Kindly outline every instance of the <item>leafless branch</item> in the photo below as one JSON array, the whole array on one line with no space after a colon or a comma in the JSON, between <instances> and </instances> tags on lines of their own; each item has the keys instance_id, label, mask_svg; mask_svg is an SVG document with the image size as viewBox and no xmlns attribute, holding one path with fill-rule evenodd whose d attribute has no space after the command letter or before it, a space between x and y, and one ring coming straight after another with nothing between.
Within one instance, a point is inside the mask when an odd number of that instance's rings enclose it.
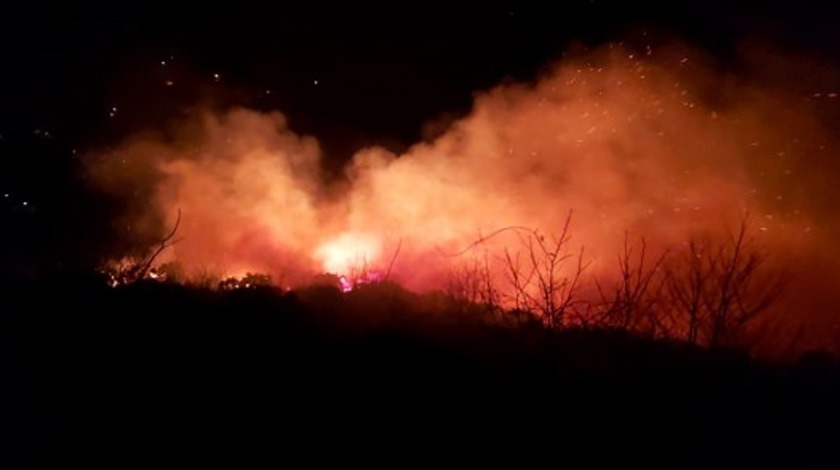
<instances>
[{"instance_id":1,"label":"leafless branch","mask_svg":"<svg viewBox=\"0 0 840 470\"><path fill-rule=\"evenodd\" d=\"M179 227L181 219L181 210L178 208L176 220L171 231L161 239L157 248L147 259L144 263L142 263L140 268L136 273L137 279L143 279L157 257L164 251L171 246L181 241L181 238L173 240L173 239Z\"/></svg>"},{"instance_id":2,"label":"leafless branch","mask_svg":"<svg viewBox=\"0 0 840 470\"><path fill-rule=\"evenodd\" d=\"M389 263L387 270L383 279L384 281L388 281L390 277L391 272L395 262L400 252L402 244L402 238L400 238L396 248L392 257Z\"/></svg>"},{"instance_id":3,"label":"leafless branch","mask_svg":"<svg viewBox=\"0 0 840 470\"><path fill-rule=\"evenodd\" d=\"M666 279L668 297L674 310L682 317L687 341L695 343L702 339L710 346L732 345L743 341L745 332L749 324L774 304L781 294L784 283L784 276L766 266L766 254L760 251L749 236L747 219L743 219L737 230L722 241L716 243L708 238L690 241L684 254L668 266Z\"/></svg>"},{"instance_id":4,"label":"leafless branch","mask_svg":"<svg viewBox=\"0 0 840 470\"><path fill-rule=\"evenodd\" d=\"M576 296L582 274L588 266L584 261L582 247L577 253L577 261L568 273L569 264L575 257L575 253L568 250L570 239L571 210L559 233L547 237L536 230L520 231L520 244L525 252L523 256L520 252L513 254L507 248L504 252L504 259L506 276L510 289L509 295L516 309L524 309L540 316L549 328L558 328L563 326L567 315L581 300Z\"/></svg>"}]
</instances>

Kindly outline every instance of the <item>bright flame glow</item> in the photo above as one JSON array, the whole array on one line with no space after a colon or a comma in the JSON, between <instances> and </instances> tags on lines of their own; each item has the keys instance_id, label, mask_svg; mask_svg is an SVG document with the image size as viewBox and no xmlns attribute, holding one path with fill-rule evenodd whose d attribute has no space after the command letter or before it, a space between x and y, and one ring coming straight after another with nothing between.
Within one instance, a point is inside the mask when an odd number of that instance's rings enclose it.
<instances>
[{"instance_id":1,"label":"bright flame glow","mask_svg":"<svg viewBox=\"0 0 840 470\"><path fill-rule=\"evenodd\" d=\"M316 258L320 260L324 271L337 274L346 275L355 270L362 270L370 267L371 263L378 261L381 250L381 244L377 238L369 235L353 233L345 233L319 246L315 251Z\"/></svg>"}]
</instances>

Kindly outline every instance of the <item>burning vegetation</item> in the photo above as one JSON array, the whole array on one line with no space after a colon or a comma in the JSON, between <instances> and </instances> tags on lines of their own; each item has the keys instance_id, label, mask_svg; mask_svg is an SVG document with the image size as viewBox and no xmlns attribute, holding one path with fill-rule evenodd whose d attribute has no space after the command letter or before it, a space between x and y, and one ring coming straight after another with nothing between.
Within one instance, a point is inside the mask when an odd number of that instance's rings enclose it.
<instances>
[{"instance_id":1,"label":"burning vegetation","mask_svg":"<svg viewBox=\"0 0 840 470\"><path fill-rule=\"evenodd\" d=\"M271 284L291 289L325 281L345 293L364 284L394 281L413 291L443 291L466 308L496 315L529 315L550 328L601 326L710 345L735 345L759 348L786 340L769 332L809 327L811 344L825 344L838 321L822 309L836 300L837 275L840 259L833 242L838 231L832 215L836 190L810 163L837 150L836 138L822 118L824 100L774 82L720 74L704 56L684 46L670 46L641 56L622 46L612 45L563 61L534 83L503 85L477 95L472 111L431 140L417 143L400 155L380 147L362 148L352 157L340 179L325 177L317 139L296 134L282 114L238 109L205 113L162 134L137 134L115 148L88 156L90 173L102 188L126 202L129 209L117 223L150 252L133 263L111 264L113 285L150 278L195 282L209 271L218 273L211 287L234 289ZM794 66L782 60L769 64L744 58L744 68L786 69ZM169 236L159 237L166 220L178 220Z\"/></svg>"},{"instance_id":2,"label":"burning vegetation","mask_svg":"<svg viewBox=\"0 0 840 470\"><path fill-rule=\"evenodd\" d=\"M447 275L442 309L460 314L474 315L494 323L508 324L525 320L552 330L571 328L597 328L629 332L653 339L672 339L700 345L767 351L793 348L792 338L765 335L784 319L777 310L774 315L765 315L783 295L786 279L783 272L766 264L768 254L760 249L745 219L729 236L694 239L681 246L651 256L644 237L633 243L626 233L623 249L618 255L613 275L587 276L591 260L585 256L583 247L572 246L570 214L558 234L545 234L522 227L509 227L477 241L462 252L452 255L454 268ZM322 273L297 286L301 290L319 285L347 294L361 287L387 284L390 270L397 258L396 252L386 273L365 265L348 265L346 274ZM149 267L162 251L159 247L148 259L133 263L123 260L119 268L105 271L110 286L117 287L138 282L178 282L180 278L174 265L166 263L159 268ZM219 280L205 276L198 282L186 278L188 283L223 291L267 288L281 292L289 291L289 286L279 285L269 274L248 273L240 277L229 276ZM505 244L501 254L491 252L487 247L496 238L507 233L513 232L519 241ZM167 247L174 230L159 246Z\"/></svg>"}]
</instances>

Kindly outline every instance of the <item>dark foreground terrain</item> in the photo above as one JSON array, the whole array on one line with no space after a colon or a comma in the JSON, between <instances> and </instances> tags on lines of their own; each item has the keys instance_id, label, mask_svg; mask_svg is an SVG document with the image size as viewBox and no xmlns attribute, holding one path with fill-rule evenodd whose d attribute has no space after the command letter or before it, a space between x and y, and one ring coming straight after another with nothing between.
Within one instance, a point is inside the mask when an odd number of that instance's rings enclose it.
<instances>
[{"instance_id":1,"label":"dark foreground terrain","mask_svg":"<svg viewBox=\"0 0 840 470\"><path fill-rule=\"evenodd\" d=\"M764 365L735 352L701 350L678 344L648 341L615 332L572 330L552 333L525 321L514 327L451 311L439 297L412 295L390 285L368 286L346 295L326 286L284 294L267 289L214 292L160 284L140 284L118 289L68 282L4 286L0 336L0 378L2 385L2 468L261 468L369 465L493 466L590 468L606 465L689 468L836 468L840 461L840 367L827 357L809 356L792 365Z\"/></svg>"}]
</instances>

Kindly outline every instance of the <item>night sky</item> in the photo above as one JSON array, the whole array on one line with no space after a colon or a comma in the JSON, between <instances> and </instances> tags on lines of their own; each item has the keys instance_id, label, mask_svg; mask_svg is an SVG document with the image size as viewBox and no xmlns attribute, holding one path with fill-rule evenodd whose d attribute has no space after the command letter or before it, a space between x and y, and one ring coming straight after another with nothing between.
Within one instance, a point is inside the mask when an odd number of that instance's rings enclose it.
<instances>
[{"instance_id":1,"label":"night sky","mask_svg":"<svg viewBox=\"0 0 840 470\"><path fill-rule=\"evenodd\" d=\"M837 8L815 7L816 2L593 1L462 6L445 3L396 3L386 8L360 4L338 7L320 5L270 6L257 2L6 2L0 15L0 188L2 200L4 275L13 274L33 258L56 267L84 265L96 257L89 246L103 247L114 240L104 220L117 208L86 185L79 169L78 155L91 149L106 148L133 132L164 129L167 122L188 116L198 105L222 108L234 105L261 110L281 109L295 132L317 135L329 167L339 168L357 149L375 142L397 151L434 133L434 124L468 112L474 93L502 82L534 79L566 52L617 42L640 48L677 39L709 52L718 68L738 70L734 54L746 40L831 63L840 53Z\"/></svg>"},{"instance_id":2,"label":"night sky","mask_svg":"<svg viewBox=\"0 0 840 470\"><path fill-rule=\"evenodd\" d=\"M837 8L809 6L812 2L635 2L567 1L549 6L538 2L491 7L453 8L442 3L402 4L381 8L362 4L352 7L266 7L257 2L89 2L78 3L24 2L6 5L0 25L3 111L0 126L8 137L41 128L60 140L82 145L102 142L124 130L156 124L199 99L285 110L299 132L325 134L325 141L346 152L360 137L416 141L423 123L443 113L463 111L470 103L471 93L509 79L529 79L571 47L597 46L608 41L653 42L677 38L708 49L723 61L744 40L762 40L782 47L835 56L840 45L834 22ZM112 105L118 108L118 119L109 119ZM166 79L175 83L165 88Z\"/></svg>"}]
</instances>

